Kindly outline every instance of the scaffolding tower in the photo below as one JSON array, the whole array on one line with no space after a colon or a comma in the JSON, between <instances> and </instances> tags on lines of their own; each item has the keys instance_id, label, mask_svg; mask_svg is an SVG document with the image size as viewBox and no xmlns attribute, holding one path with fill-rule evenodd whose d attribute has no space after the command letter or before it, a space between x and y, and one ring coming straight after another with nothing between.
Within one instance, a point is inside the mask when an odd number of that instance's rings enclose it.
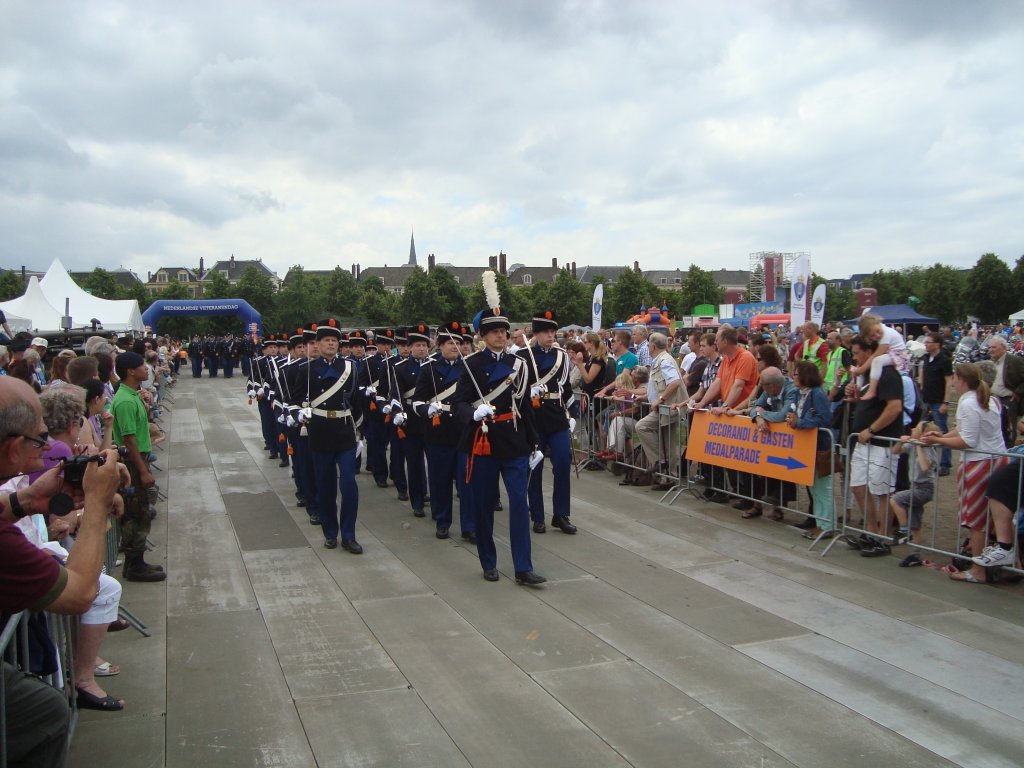
<instances>
[{"instance_id":1,"label":"scaffolding tower","mask_svg":"<svg viewBox=\"0 0 1024 768\"><path fill-rule=\"evenodd\" d=\"M760 302L768 300L768 286L766 274L771 273L776 291L780 291L784 287L790 285L793 275L794 261L803 256L809 257L809 252L787 252L762 251L749 254L749 263L750 281L748 291L748 302Z\"/></svg>"}]
</instances>

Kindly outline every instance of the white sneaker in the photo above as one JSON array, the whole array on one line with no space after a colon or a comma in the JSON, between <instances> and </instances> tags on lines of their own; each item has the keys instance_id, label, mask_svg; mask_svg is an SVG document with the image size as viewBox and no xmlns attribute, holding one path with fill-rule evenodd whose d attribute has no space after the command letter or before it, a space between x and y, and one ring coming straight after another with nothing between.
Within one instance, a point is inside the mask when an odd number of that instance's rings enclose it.
<instances>
[{"instance_id":1,"label":"white sneaker","mask_svg":"<svg viewBox=\"0 0 1024 768\"><path fill-rule=\"evenodd\" d=\"M992 545L985 548L979 556L972 558L972 562L980 566L987 567L1013 565L1012 551L1005 550L1000 545Z\"/></svg>"}]
</instances>

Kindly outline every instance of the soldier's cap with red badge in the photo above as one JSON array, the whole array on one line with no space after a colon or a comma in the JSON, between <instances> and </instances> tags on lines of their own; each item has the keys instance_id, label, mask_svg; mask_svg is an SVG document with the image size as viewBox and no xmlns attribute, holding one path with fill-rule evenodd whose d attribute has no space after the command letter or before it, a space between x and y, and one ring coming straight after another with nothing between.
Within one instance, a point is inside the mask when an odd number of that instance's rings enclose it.
<instances>
[{"instance_id":1,"label":"soldier's cap with red badge","mask_svg":"<svg viewBox=\"0 0 1024 768\"><path fill-rule=\"evenodd\" d=\"M378 345L385 344L389 346L393 345L395 341L395 333L394 329L388 328L379 328L374 330L375 339Z\"/></svg>"},{"instance_id":2,"label":"soldier's cap with red badge","mask_svg":"<svg viewBox=\"0 0 1024 768\"><path fill-rule=\"evenodd\" d=\"M437 336L438 342L450 340L460 343L462 340L462 326L460 322L456 320L452 320L438 326L437 331Z\"/></svg>"},{"instance_id":3,"label":"soldier's cap with red badge","mask_svg":"<svg viewBox=\"0 0 1024 768\"><path fill-rule=\"evenodd\" d=\"M463 324L461 328L461 332L463 341L472 344L474 340L474 332L472 327L467 324Z\"/></svg>"},{"instance_id":4,"label":"soldier's cap with red badge","mask_svg":"<svg viewBox=\"0 0 1024 768\"><path fill-rule=\"evenodd\" d=\"M337 326L337 321L333 318L328 318L317 324L316 338L318 341L324 338L336 338L339 342L342 338L341 330Z\"/></svg>"},{"instance_id":5,"label":"soldier's cap with red badge","mask_svg":"<svg viewBox=\"0 0 1024 768\"><path fill-rule=\"evenodd\" d=\"M300 344L304 344L305 341L304 336L304 331L302 328L298 328L296 334L291 335L288 340L288 348L293 349Z\"/></svg>"},{"instance_id":6,"label":"soldier's cap with red badge","mask_svg":"<svg viewBox=\"0 0 1024 768\"><path fill-rule=\"evenodd\" d=\"M489 307L480 311L474 319L474 324L479 333L484 334L490 331L500 328L507 330L511 327L508 319L504 314L500 307Z\"/></svg>"},{"instance_id":7,"label":"soldier's cap with red badge","mask_svg":"<svg viewBox=\"0 0 1024 768\"><path fill-rule=\"evenodd\" d=\"M430 343L430 329L425 323L420 323L407 328L406 337L409 344L419 341Z\"/></svg>"},{"instance_id":8,"label":"soldier's cap with red badge","mask_svg":"<svg viewBox=\"0 0 1024 768\"><path fill-rule=\"evenodd\" d=\"M558 324L556 314L554 310L545 310L532 318L532 329L534 332L546 330L558 330Z\"/></svg>"},{"instance_id":9,"label":"soldier's cap with red badge","mask_svg":"<svg viewBox=\"0 0 1024 768\"><path fill-rule=\"evenodd\" d=\"M362 330L357 329L352 331L348 334L348 343L351 345L358 345L367 346L368 340L366 332Z\"/></svg>"},{"instance_id":10,"label":"soldier's cap with red badge","mask_svg":"<svg viewBox=\"0 0 1024 768\"><path fill-rule=\"evenodd\" d=\"M317 323L311 323L308 328L303 329L303 337L306 342L312 341L316 340L317 336L317 330L318 326Z\"/></svg>"},{"instance_id":11,"label":"soldier's cap with red badge","mask_svg":"<svg viewBox=\"0 0 1024 768\"><path fill-rule=\"evenodd\" d=\"M404 326L394 328L394 339L396 344L408 344L408 328Z\"/></svg>"}]
</instances>

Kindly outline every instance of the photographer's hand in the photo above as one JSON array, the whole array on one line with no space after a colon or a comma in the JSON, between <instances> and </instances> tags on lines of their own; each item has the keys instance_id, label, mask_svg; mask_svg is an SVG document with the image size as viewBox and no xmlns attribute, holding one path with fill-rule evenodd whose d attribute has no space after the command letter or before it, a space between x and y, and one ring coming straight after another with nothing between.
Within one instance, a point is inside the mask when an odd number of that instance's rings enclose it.
<instances>
[{"instance_id":1,"label":"photographer's hand","mask_svg":"<svg viewBox=\"0 0 1024 768\"><path fill-rule=\"evenodd\" d=\"M48 514L50 499L57 494L65 491L65 486L61 472L61 467L58 465L46 471L27 487L18 491L18 499L27 514Z\"/></svg>"}]
</instances>

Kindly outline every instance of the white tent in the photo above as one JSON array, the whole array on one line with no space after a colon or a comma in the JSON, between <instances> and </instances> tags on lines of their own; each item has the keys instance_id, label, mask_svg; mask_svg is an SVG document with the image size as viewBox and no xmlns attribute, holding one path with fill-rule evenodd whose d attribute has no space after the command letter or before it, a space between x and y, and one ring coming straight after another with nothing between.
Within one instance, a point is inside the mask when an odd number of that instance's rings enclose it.
<instances>
[{"instance_id":1,"label":"white tent","mask_svg":"<svg viewBox=\"0 0 1024 768\"><path fill-rule=\"evenodd\" d=\"M1014 321L1019 321L1024 320L1024 309L1023 309L1009 316L1009 320Z\"/></svg>"},{"instance_id":2,"label":"white tent","mask_svg":"<svg viewBox=\"0 0 1024 768\"><path fill-rule=\"evenodd\" d=\"M40 283L43 293L51 304L59 308L65 307L65 301L69 301L70 314L73 327L89 326L93 319L98 320L105 330L122 331L140 331L145 330L137 300L108 300L90 295L74 282L59 259L55 259Z\"/></svg>"},{"instance_id":3,"label":"white tent","mask_svg":"<svg viewBox=\"0 0 1024 768\"><path fill-rule=\"evenodd\" d=\"M16 328L12 322L12 330L29 330L43 332L61 330L61 320L63 313L50 303L43 292L37 277L31 276L24 295L18 298L5 302L0 303L0 307L9 318L13 316L27 319L28 325L23 328Z\"/></svg>"}]
</instances>

